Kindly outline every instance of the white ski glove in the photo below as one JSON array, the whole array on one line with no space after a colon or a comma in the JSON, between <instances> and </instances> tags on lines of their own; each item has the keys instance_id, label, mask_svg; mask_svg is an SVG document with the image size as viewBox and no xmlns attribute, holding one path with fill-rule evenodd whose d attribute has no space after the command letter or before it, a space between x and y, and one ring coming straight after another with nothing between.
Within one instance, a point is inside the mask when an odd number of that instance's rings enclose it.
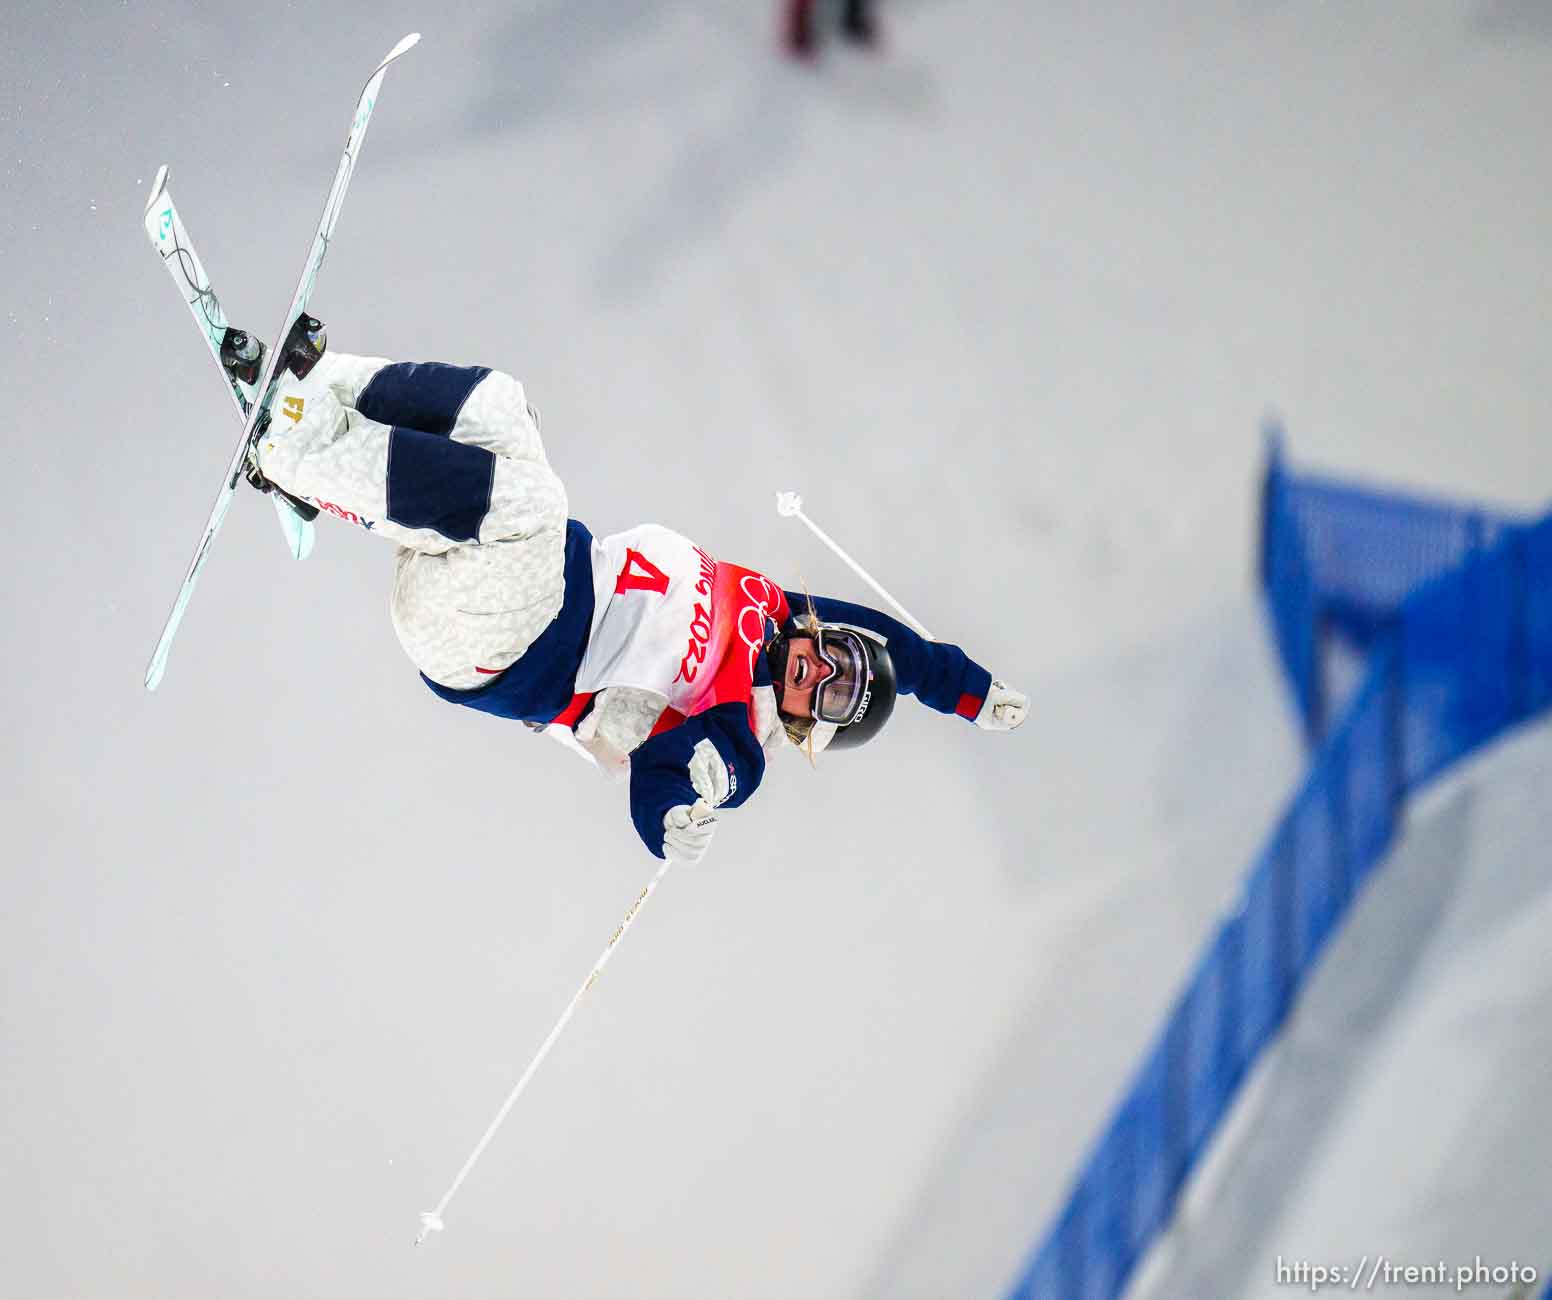
<instances>
[{"instance_id":1,"label":"white ski glove","mask_svg":"<svg viewBox=\"0 0 1552 1300\"><path fill-rule=\"evenodd\" d=\"M688 775L697 797L693 806L679 805L670 809L664 816L664 854L667 859L696 863L701 861L709 847L717 820L714 809L731 796L731 784L726 763L710 740L702 739L697 743L688 767Z\"/></svg>"},{"instance_id":2,"label":"white ski glove","mask_svg":"<svg viewBox=\"0 0 1552 1300\"><path fill-rule=\"evenodd\" d=\"M994 678L981 708L974 721L976 726L989 731L1001 732L1016 729L1024 722L1028 711L1028 695Z\"/></svg>"},{"instance_id":3,"label":"white ski glove","mask_svg":"<svg viewBox=\"0 0 1552 1300\"><path fill-rule=\"evenodd\" d=\"M711 806L703 799L698 799L693 806L679 805L669 810L664 816L664 856L671 861L697 863L701 861L710 845L717 819Z\"/></svg>"}]
</instances>

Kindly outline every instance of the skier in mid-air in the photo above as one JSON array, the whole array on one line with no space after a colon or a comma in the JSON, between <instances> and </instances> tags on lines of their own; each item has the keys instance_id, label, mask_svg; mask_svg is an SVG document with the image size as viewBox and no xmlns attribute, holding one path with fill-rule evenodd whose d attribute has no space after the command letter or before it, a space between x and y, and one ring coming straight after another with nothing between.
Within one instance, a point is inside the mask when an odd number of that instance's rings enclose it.
<instances>
[{"instance_id":1,"label":"skier in mid-air","mask_svg":"<svg viewBox=\"0 0 1552 1300\"><path fill-rule=\"evenodd\" d=\"M569 514L565 489L545 458L537 415L517 380L499 371L434 363L398 363L328 351L320 323L304 315L283 346L283 379L247 475L260 490L277 490L398 544L391 610L399 640L431 690L444 700L540 727L563 725L604 771L629 778L631 819L650 852L693 862L707 851L719 810L744 804L760 783L768 753L790 744L814 755L862 744L880 732L900 691L991 731L1012 730L1024 721L1028 701L950 644L926 640L900 622L866 606L784 590L758 572L717 560L676 532L650 523L599 540Z\"/></svg>"}]
</instances>

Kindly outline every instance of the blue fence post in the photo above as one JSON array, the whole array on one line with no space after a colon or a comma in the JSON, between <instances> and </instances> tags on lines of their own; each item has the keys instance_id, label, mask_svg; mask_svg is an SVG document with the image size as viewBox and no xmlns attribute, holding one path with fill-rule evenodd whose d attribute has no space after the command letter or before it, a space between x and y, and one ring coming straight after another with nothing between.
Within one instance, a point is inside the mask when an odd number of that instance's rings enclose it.
<instances>
[{"instance_id":1,"label":"blue fence post","mask_svg":"<svg viewBox=\"0 0 1552 1300\"><path fill-rule=\"evenodd\" d=\"M1276 420L1267 420L1262 427L1264 456L1258 537L1258 559L1257 570L1262 591L1268 591L1271 586L1271 566L1273 503L1278 493L1282 477L1282 454L1283 430Z\"/></svg>"},{"instance_id":2,"label":"blue fence post","mask_svg":"<svg viewBox=\"0 0 1552 1300\"><path fill-rule=\"evenodd\" d=\"M1313 602L1314 587L1294 504L1281 459L1281 430L1274 422L1264 427L1266 458L1262 484L1258 574L1271 611L1277 646L1295 696L1307 742L1312 746L1317 743L1325 725L1325 697L1321 653L1322 621Z\"/></svg>"}]
</instances>

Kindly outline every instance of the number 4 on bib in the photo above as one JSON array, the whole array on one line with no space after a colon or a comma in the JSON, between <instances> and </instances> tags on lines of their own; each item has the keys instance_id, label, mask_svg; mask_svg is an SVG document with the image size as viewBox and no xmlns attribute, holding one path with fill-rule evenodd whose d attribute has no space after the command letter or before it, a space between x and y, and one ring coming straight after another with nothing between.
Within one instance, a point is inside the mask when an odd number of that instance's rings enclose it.
<instances>
[{"instance_id":1,"label":"number 4 on bib","mask_svg":"<svg viewBox=\"0 0 1552 1300\"><path fill-rule=\"evenodd\" d=\"M662 595L667 593L669 579L667 575L637 550L627 548L626 561L617 578L615 593L620 594L635 590L649 591Z\"/></svg>"}]
</instances>

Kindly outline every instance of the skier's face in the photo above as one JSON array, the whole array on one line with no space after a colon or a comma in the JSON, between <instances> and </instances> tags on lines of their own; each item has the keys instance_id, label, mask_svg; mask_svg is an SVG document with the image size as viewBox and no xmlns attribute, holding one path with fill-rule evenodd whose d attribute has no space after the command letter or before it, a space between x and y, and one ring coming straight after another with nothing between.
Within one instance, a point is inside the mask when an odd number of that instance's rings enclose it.
<instances>
[{"instance_id":1,"label":"skier's face","mask_svg":"<svg viewBox=\"0 0 1552 1300\"><path fill-rule=\"evenodd\" d=\"M807 719L813 717L813 697L818 686L835 671L819 657L813 638L808 636L790 636L787 641L787 654L781 702L781 713L793 718Z\"/></svg>"}]
</instances>

